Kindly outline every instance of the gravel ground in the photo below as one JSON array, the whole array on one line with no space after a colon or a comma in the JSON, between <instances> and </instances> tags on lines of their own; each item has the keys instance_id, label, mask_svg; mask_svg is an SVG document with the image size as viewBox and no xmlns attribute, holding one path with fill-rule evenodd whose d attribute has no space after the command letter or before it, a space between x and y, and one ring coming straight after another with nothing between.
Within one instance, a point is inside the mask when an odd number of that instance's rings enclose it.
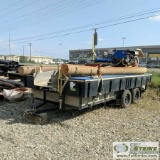
<instances>
[{"instance_id":1,"label":"gravel ground","mask_svg":"<svg viewBox=\"0 0 160 160\"><path fill-rule=\"evenodd\" d=\"M160 74L160 68L147 68L148 72L159 72Z\"/></svg>"},{"instance_id":2,"label":"gravel ground","mask_svg":"<svg viewBox=\"0 0 160 160\"><path fill-rule=\"evenodd\" d=\"M25 109L30 107L30 100L14 103L7 103L1 104L0 117L0 159L15 160L13 159L27 160L31 159L34 160L57 159L63 160L64 159L72 160L81 159L79 160L88 159L103 159L112 160L112 143L116 141L160 141L160 99L158 93L160 92L153 90L148 90L142 97L140 101L137 105L131 105L131 107L126 109L120 109L111 105L102 106L98 106L93 109L89 109L84 111L57 111L49 114L48 122L44 125L37 125L29 123L25 120L22 113Z\"/></svg>"}]
</instances>

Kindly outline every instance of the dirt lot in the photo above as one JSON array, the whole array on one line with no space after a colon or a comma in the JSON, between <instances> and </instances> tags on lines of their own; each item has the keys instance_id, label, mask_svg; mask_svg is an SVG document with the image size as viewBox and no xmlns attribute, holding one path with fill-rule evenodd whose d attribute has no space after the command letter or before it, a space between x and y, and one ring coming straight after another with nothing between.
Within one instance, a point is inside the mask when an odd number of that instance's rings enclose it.
<instances>
[{"instance_id":1,"label":"dirt lot","mask_svg":"<svg viewBox=\"0 0 160 160\"><path fill-rule=\"evenodd\" d=\"M160 68L147 68L148 70L148 72L156 72L160 73Z\"/></svg>"},{"instance_id":2,"label":"dirt lot","mask_svg":"<svg viewBox=\"0 0 160 160\"><path fill-rule=\"evenodd\" d=\"M1 104L0 117L0 159L11 159L9 160L18 159L24 160L33 159L41 160L48 159L69 159L67 160L76 159L112 159L112 143L116 141L160 141L160 98L158 94L160 92L153 90L148 90L142 97L140 101L137 105L133 105L129 108L124 109L120 109L111 105L102 106L98 106L93 109L86 110L81 112L79 111L59 111L48 114L49 118L47 124L43 125L35 125L27 122L23 117L23 113L24 109L30 107L30 100L14 103L7 103Z\"/></svg>"}]
</instances>

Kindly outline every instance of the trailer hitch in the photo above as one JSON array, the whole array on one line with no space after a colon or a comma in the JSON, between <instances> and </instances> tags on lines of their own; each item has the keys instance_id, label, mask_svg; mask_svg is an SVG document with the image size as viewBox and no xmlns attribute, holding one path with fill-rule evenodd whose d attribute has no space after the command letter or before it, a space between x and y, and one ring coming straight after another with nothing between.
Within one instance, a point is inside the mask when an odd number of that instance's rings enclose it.
<instances>
[{"instance_id":1,"label":"trailer hitch","mask_svg":"<svg viewBox=\"0 0 160 160\"><path fill-rule=\"evenodd\" d=\"M58 105L53 107L47 108L42 108L40 109L36 108L32 109L28 109L24 110L23 114L25 119L30 122L33 123L38 124L42 124L46 123L48 118L47 113L51 111L54 111L59 109ZM44 103L43 104L43 105L47 103L48 102ZM41 105L42 107L42 104Z\"/></svg>"},{"instance_id":2,"label":"trailer hitch","mask_svg":"<svg viewBox=\"0 0 160 160\"><path fill-rule=\"evenodd\" d=\"M39 108L41 107L50 102L46 100L41 103L42 104L36 105L35 104L35 99L32 95L32 104L30 109L28 109L24 110L23 114L26 120L32 123L38 124L42 124L46 123L47 119L48 119L47 116L47 112L58 110L59 108L58 104L56 105L51 106L53 107L49 107L45 108L47 107Z\"/></svg>"}]
</instances>

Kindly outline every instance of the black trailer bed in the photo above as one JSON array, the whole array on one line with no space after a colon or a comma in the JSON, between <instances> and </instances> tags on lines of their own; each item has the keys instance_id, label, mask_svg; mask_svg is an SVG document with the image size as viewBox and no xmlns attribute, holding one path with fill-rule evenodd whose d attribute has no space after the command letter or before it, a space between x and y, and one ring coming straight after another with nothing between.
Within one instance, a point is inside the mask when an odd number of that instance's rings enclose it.
<instances>
[{"instance_id":1,"label":"black trailer bed","mask_svg":"<svg viewBox=\"0 0 160 160\"><path fill-rule=\"evenodd\" d=\"M93 77L89 76L79 77L81 76L75 77L70 77L68 82L65 88L65 95L75 96L79 97L83 97L85 98L95 96L99 93L103 94L112 92L119 91L127 89L131 89L135 88L140 87L149 83L150 83L151 79L151 74L143 74L141 75L105 75L101 77Z\"/></svg>"},{"instance_id":2,"label":"black trailer bed","mask_svg":"<svg viewBox=\"0 0 160 160\"><path fill-rule=\"evenodd\" d=\"M104 103L108 102L112 100L120 101L120 106L127 97L127 102L125 102L125 105L129 105L127 107L132 103L139 100L140 96L141 96L142 92L146 90L147 86L151 81L152 74L147 74L149 73L138 75L133 75L129 74L125 75L103 75L102 77L92 76L73 76L69 78L66 84L64 78L62 81L65 85L63 90L62 95L54 90L53 85L45 85L49 82L46 80L48 74L48 79L50 83L52 73L45 74L45 84L43 87L43 76L44 77L43 73L40 73L39 77L41 77L35 84L35 77L30 75L25 77L26 87L29 87L33 89L33 99L32 104L30 109L25 112L27 116L33 116L38 114L38 118L40 113L51 111L58 109L73 109L80 110L94 106L98 104ZM43 100L43 103L37 106L34 105L34 99L36 98ZM50 108L46 108L44 105L49 102L53 102L53 106ZM138 90L138 97L134 97ZM126 93L131 96L128 99Z\"/></svg>"},{"instance_id":3,"label":"black trailer bed","mask_svg":"<svg viewBox=\"0 0 160 160\"><path fill-rule=\"evenodd\" d=\"M58 103L62 102L61 103L60 108L64 108L69 107L80 110L89 107L93 106L97 104L108 102L108 101L117 99L117 97L121 97L118 95L122 95L125 90L129 90L131 93L135 88L139 88L140 91L144 91L147 87L147 85L151 82L151 78L152 74L146 73L147 74L135 75L128 74L124 75L104 75L100 77L94 76L75 76L69 77L67 83L65 85L65 83L65 79L62 79L62 84L64 84L62 95L59 94L55 89L55 84L48 83L52 81L53 75L52 77L53 72L47 72L44 77L44 73L38 73L40 74L35 77L30 75L31 76L26 76L25 83L26 87L33 88L33 93L35 98L39 98L45 101L46 102L47 100ZM57 78L57 75L53 77ZM56 82L57 80L53 81Z\"/></svg>"}]
</instances>

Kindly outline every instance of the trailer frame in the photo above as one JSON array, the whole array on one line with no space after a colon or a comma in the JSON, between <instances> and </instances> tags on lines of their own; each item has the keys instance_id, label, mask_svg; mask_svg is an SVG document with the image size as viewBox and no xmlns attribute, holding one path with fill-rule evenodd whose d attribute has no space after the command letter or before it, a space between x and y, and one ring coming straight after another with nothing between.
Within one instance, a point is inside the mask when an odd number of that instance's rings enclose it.
<instances>
[{"instance_id":1,"label":"trailer frame","mask_svg":"<svg viewBox=\"0 0 160 160\"><path fill-rule=\"evenodd\" d=\"M116 100L122 107L129 107L131 103L137 103L142 93L146 90L148 85L151 81L152 74L147 73L139 75L104 75L100 77L96 76L75 76L69 77L63 76L57 72L50 71L45 73L36 73L33 75L29 75L24 77L25 86L32 88L33 98L34 103L34 99L40 99L44 102L36 107L32 102L31 108L25 112L35 114L56 110L58 109L62 110L71 109L82 110L86 108L90 108L95 105L108 102L112 100ZM127 91L130 96L130 101L128 106L124 102L124 96ZM48 102L52 102L54 104L52 108L47 108L39 109L43 106ZM39 83L39 77L41 82L45 75L45 80L48 79L45 83ZM137 91L139 95L137 100L133 100L134 97Z\"/></svg>"}]
</instances>

